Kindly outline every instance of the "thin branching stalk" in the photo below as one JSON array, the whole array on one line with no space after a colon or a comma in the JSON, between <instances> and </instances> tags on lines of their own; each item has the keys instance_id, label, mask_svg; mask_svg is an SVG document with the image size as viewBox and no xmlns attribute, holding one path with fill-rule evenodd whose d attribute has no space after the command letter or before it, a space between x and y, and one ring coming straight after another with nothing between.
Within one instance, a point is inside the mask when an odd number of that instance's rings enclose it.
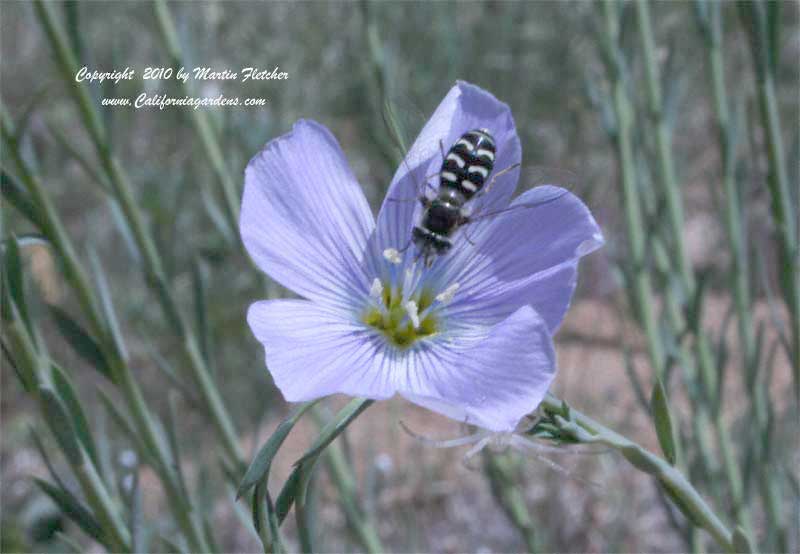
<instances>
[{"instance_id":1,"label":"thin branching stalk","mask_svg":"<svg viewBox=\"0 0 800 554\"><path fill-rule=\"evenodd\" d=\"M179 310L153 240L144 221L144 217L133 196L130 180L110 149L101 123L88 92L84 86L72 79L78 69L75 57L55 20L49 4L38 1L33 5L54 50L63 79L69 83L69 89L82 115L82 119L113 189L142 257L146 281L153 290L166 319L179 337L192 375L204 399L207 413L219 435L227 454L239 470L244 468L243 455L237 439L237 434L229 414L209 373L208 367L200 353L196 338L189 328Z\"/></svg>"},{"instance_id":2,"label":"thin branching stalk","mask_svg":"<svg viewBox=\"0 0 800 554\"><path fill-rule=\"evenodd\" d=\"M736 159L737 127L730 112L723 54L722 4L697 5L696 15L706 49L714 112L716 119L722 174L722 181L725 200L723 204L724 217L731 254L731 269L730 274L737 321L742 377L748 389L753 391L750 411L757 431L751 434L746 446L750 450L756 450L764 500L772 536L785 537L785 531L774 507L780 504L775 494L775 487L771 486L771 472L761 445L760 435L769 426L765 405L768 395L761 381L756 381L759 363L750 294L750 276L747 258L746 214L736 182ZM785 538L778 541L785 549Z\"/></svg>"},{"instance_id":3,"label":"thin branching stalk","mask_svg":"<svg viewBox=\"0 0 800 554\"><path fill-rule=\"evenodd\" d=\"M130 537L115 504L112 500L104 483L98 474L91 459L76 441L77 447L65 457L93 513L102 527L102 532L108 542L106 546L115 551L130 552ZM27 372L35 376L36 382L31 392L39 404L46 426L57 436L59 426L64 427L64 421L53 420L39 390L39 384L49 382L46 367L48 362L41 357L25 327L17 316L11 323L4 326L8 337L18 358L17 362L25 366Z\"/></svg>"},{"instance_id":4,"label":"thin branching stalk","mask_svg":"<svg viewBox=\"0 0 800 554\"><path fill-rule=\"evenodd\" d=\"M484 469L488 476L491 489L496 500L514 526L518 529L524 541L527 551L532 554L540 551L535 528L531 515L526 505L523 491L525 487L520 487L520 474L514 468L512 459L508 456L485 451L483 455Z\"/></svg>"},{"instance_id":5,"label":"thin branching stalk","mask_svg":"<svg viewBox=\"0 0 800 554\"><path fill-rule=\"evenodd\" d=\"M362 508L352 470L340 445L333 442L326 450L325 458L332 482L337 489L339 497L339 501L344 509L348 524L366 552L377 554L386 551L371 520Z\"/></svg>"},{"instance_id":6,"label":"thin branching stalk","mask_svg":"<svg viewBox=\"0 0 800 554\"><path fill-rule=\"evenodd\" d=\"M691 419L694 431L691 436L698 443L701 466L705 474L711 474L714 458L705 428L714 428L723 457L723 468L734 500L733 507L738 519L749 529L749 517L742 494L741 472L719 409L712 409L717 399L717 372L707 336L696 321L687 321L684 312L685 298L694 298L696 283L683 246L683 219L680 193L675 177L669 129L664 112L648 6L644 1L636 4L648 83L648 108L656 131L658 177L666 200L670 222L672 259L678 260L683 295L677 294L673 287L667 287L664 297L667 322L679 348L677 353L684 371L693 413ZM638 317L647 331L646 307L652 304L652 298L640 299L644 269L643 262L644 243L641 210L636 189L637 178L631 136L633 109L625 84L625 66L619 44L619 11L616 3L607 1L604 5L605 27L601 37L607 69L610 76L617 125L614 136L623 175L623 194L627 227L634 263L633 277L636 291ZM664 347L651 338L648 343L656 376L661 380L664 370ZM654 239L656 268L666 275L670 273L669 257L659 255L660 240ZM690 330L696 330L696 340L688 344L679 338Z\"/></svg>"},{"instance_id":7,"label":"thin branching stalk","mask_svg":"<svg viewBox=\"0 0 800 554\"><path fill-rule=\"evenodd\" d=\"M91 333L97 338L105 360L109 365L110 374L125 399L134 419L138 433L147 451L142 454L153 462L154 468L164 484L173 514L181 526L193 548L202 550L207 548L201 531L192 515L191 502L182 495L175 475L171 470L171 461L161 440L154 417L147 406L139 386L135 379L127 362L126 354L120 350L104 320L86 274L83 270L71 240L63 231L64 226L41 182L32 172L20 155L10 123L4 115L2 122L2 137L23 185L35 200L43 232L48 238L64 268L67 281L76 293L82 311L88 319Z\"/></svg>"},{"instance_id":8,"label":"thin branching stalk","mask_svg":"<svg viewBox=\"0 0 800 554\"><path fill-rule=\"evenodd\" d=\"M670 464L637 444L597 422L591 418L571 408L567 408L563 402L551 395L547 395L540 406L556 423L559 429L575 440L585 443L601 444L616 450L634 467L655 477L676 505L686 517L709 532L721 548L727 552L735 552L734 535L725 526L702 497L680 471Z\"/></svg>"},{"instance_id":9,"label":"thin branching stalk","mask_svg":"<svg viewBox=\"0 0 800 554\"><path fill-rule=\"evenodd\" d=\"M639 0L635 3L644 62L649 115L655 128L657 151L658 174L666 201L667 211L674 242L675 260L682 278L689 287L689 293L694 290L694 277L687 257L683 238L684 220L681 196L675 175L674 161L672 157L671 134L664 112L658 64L655 48L655 42L649 10L649 0Z\"/></svg>"},{"instance_id":10,"label":"thin branching stalk","mask_svg":"<svg viewBox=\"0 0 800 554\"><path fill-rule=\"evenodd\" d=\"M611 80L613 103L617 126L614 135L621 174L621 181L625 220L629 245L637 314L646 336L650 358L656 378L662 379L665 371L665 356L656 314L653 289L650 276L646 267L646 245L642 212L642 203L639 196L633 147L634 111L625 89L624 75L625 69L616 45L620 31L617 4L612 0L605 0L603 4L604 26L601 34L603 53Z\"/></svg>"},{"instance_id":11,"label":"thin branching stalk","mask_svg":"<svg viewBox=\"0 0 800 554\"><path fill-rule=\"evenodd\" d=\"M214 130L207 112L203 110L190 110L191 117L200 139L207 158L216 176L223 200L224 212L229 228L229 240L238 242L238 226L239 194L226 163L217 135ZM182 56L176 28L168 4L163 0L157 0L153 5L158 27L172 65L176 67L182 67ZM193 92L188 82L178 81L183 91L187 96L191 96Z\"/></svg>"},{"instance_id":12,"label":"thin branching stalk","mask_svg":"<svg viewBox=\"0 0 800 554\"><path fill-rule=\"evenodd\" d=\"M780 265L779 276L786 305L789 311L791 335L791 349L789 353L794 372L796 402L800 407L800 254L797 217L800 212L796 203L798 198L793 199L790 191L775 82L775 72L779 56L778 45L770 39L767 18L770 16L780 22L781 3L767 3L760 1L738 3L740 14L749 37L754 68L757 80L757 90L762 123L765 133L769 166L768 185L771 197L771 207L776 229L780 255Z\"/></svg>"},{"instance_id":13,"label":"thin branching stalk","mask_svg":"<svg viewBox=\"0 0 800 554\"><path fill-rule=\"evenodd\" d=\"M655 50L655 41L652 29L649 0L637 0L635 7L646 76L648 108L656 139L657 175L666 203L671 234L672 258L676 260L684 291L688 298L695 298L697 293L695 277L686 253L683 237L684 221L681 194L676 178L672 150L672 134L666 117L661 89L659 65ZM723 466L729 486L735 516L748 531L752 529L749 512L744 501L740 468L726 427L721 418L720 410L716 409L711 417L723 457ZM700 323L691 321L692 328L696 330L695 357L699 381L694 381L704 389L703 398L698 398L695 403L699 412L706 412L717 403L717 369L715 365L707 335L700 327ZM672 304L681 302L670 289L667 295L667 301Z\"/></svg>"}]
</instances>

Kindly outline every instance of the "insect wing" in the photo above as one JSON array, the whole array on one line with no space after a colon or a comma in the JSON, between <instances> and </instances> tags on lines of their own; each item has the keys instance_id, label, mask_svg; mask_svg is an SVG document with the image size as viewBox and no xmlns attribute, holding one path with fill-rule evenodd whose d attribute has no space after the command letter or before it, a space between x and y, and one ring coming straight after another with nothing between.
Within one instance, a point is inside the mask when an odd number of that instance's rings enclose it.
<instances>
[{"instance_id":1,"label":"insect wing","mask_svg":"<svg viewBox=\"0 0 800 554\"><path fill-rule=\"evenodd\" d=\"M519 200L512 200L511 205L502 209L492 210L484 208L484 198L479 198L475 204L469 218L468 225L508 214L518 213L523 210L536 208L553 202L574 191L576 187L577 177L571 171L540 166L523 168L517 190L518 194L526 193L524 202ZM491 195L493 191L489 190L486 194Z\"/></svg>"},{"instance_id":2,"label":"insect wing","mask_svg":"<svg viewBox=\"0 0 800 554\"><path fill-rule=\"evenodd\" d=\"M547 166L525 166L520 172L519 184L516 193L519 195L530 189L546 186L557 187L578 194L578 184L580 180L575 172L565 169Z\"/></svg>"}]
</instances>

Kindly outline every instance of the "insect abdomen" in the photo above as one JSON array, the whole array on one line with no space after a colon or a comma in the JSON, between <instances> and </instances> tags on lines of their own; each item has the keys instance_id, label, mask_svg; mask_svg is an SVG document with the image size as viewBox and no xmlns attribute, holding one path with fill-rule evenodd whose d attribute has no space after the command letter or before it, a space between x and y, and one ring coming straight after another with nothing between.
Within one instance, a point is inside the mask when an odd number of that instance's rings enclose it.
<instances>
[{"instance_id":1,"label":"insect abdomen","mask_svg":"<svg viewBox=\"0 0 800 554\"><path fill-rule=\"evenodd\" d=\"M488 131L481 129L465 132L445 155L440 174L441 186L456 189L468 200L482 188L493 168L496 149L494 139Z\"/></svg>"}]
</instances>

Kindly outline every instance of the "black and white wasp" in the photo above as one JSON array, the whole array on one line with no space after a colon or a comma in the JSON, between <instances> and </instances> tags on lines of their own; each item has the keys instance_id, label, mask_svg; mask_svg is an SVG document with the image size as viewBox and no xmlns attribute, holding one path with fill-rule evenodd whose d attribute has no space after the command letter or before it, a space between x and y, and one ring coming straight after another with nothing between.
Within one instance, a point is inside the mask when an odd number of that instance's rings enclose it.
<instances>
[{"instance_id":1,"label":"black and white wasp","mask_svg":"<svg viewBox=\"0 0 800 554\"><path fill-rule=\"evenodd\" d=\"M515 164L492 174L496 155L496 142L488 129L475 129L466 132L445 152L441 144L442 164L438 173L439 186L435 197L430 198L423 192L418 199L424 208L419 221L413 228L409 245L413 242L417 249L417 259L422 258L426 266L430 266L437 256L445 255L453 246L454 235L460 228L479 220L518 208L527 208L544 203L521 204L491 213L470 213L472 200L489 193L497 178L520 166ZM565 190L544 200L550 201L561 195Z\"/></svg>"}]
</instances>

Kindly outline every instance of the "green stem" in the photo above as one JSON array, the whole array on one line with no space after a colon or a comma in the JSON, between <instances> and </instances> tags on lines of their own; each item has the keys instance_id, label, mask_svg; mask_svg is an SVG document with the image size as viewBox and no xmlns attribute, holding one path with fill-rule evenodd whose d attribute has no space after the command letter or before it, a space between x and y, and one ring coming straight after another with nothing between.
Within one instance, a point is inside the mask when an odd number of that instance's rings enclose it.
<instances>
[{"instance_id":1,"label":"green stem","mask_svg":"<svg viewBox=\"0 0 800 554\"><path fill-rule=\"evenodd\" d=\"M710 533L720 547L727 552L734 552L733 536L683 474L667 462L635 443L597 422L591 418L571 408L565 412L563 402L552 395L548 395L540 405L552 418L561 431L581 442L602 444L620 452L626 460L638 469L655 477L676 505L686 517Z\"/></svg>"},{"instance_id":2,"label":"green stem","mask_svg":"<svg viewBox=\"0 0 800 554\"><path fill-rule=\"evenodd\" d=\"M690 297L695 288L694 277L685 250L683 237L684 219L680 191L677 184L672 156L671 135L664 113L657 57L655 51L655 45L649 9L649 0L639 0L635 3L642 48L644 58L649 112L655 127L659 176L666 201L668 218L671 226L675 257L681 274Z\"/></svg>"},{"instance_id":3,"label":"green stem","mask_svg":"<svg viewBox=\"0 0 800 554\"><path fill-rule=\"evenodd\" d=\"M104 325L86 274L78 260L74 247L49 196L39 179L35 177L22 157L12 123L6 111L2 109L2 137L6 147L4 152L12 161L17 175L31 196L32 203L38 212L37 217L42 232L48 239L60 256L65 277L75 291L77 298L89 320L90 327L98 336L102 336Z\"/></svg>"},{"instance_id":4,"label":"green stem","mask_svg":"<svg viewBox=\"0 0 800 554\"><path fill-rule=\"evenodd\" d=\"M109 148L102 125L86 88L73 78L78 68L74 54L68 46L62 31L56 23L49 4L36 0L34 5L55 53L64 80L70 84L69 88L83 117L84 122L125 217L129 224L136 243L142 256L147 284L153 289L166 318L181 338L185 356L189 362L189 368L208 409L208 415L220 436L227 454L239 469L244 469L244 459L232 421L209 374L209 370L202 357L198 352L195 339L184 322L173 296L154 243L147 229L141 212L134 199L129 179Z\"/></svg>"},{"instance_id":5,"label":"green stem","mask_svg":"<svg viewBox=\"0 0 800 554\"><path fill-rule=\"evenodd\" d=\"M238 237L238 225L239 195L226 163L217 137L207 112L203 110L190 110L192 120L199 135L207 158L215 173L220 187L230 234L229 239ZM157 0L153 5L160 32L172 64L176 67L182 67L182 57L174 22L167 3L163 0ZM185 95L192 96L193 92L187 82L178 81Z\"/></svg>"},{"instance_id":6,"label":"green stem","mask_svg":"<svg viewBox=\"0 0 800 554\"><path fill-rule=\"evenodd\" d=\"M358 500L358 494L353 474L345 458L343 450L339 444L333 443L328 446L326 453L327 466L331 474L331 478L339 493L339 498L346 515L348 523L366 552L373 554L378 554L385 551L376 530L369 519L365 514Z\"/></svg>"},{"instance_id":7,"label":"green stem","mask_svg":"<svg viewBox=\"0 0 800 554\"><path fill-rule=\"evenodd\" d=\"M41 182L33 174L21 156L9 122L3 113L2 134L18 174L39 210L39 222L63 265L66 279L76 293L83 312L89 320L91 332L96 336L116 383L120 388L137 423L137 430L141 435L148 450L149 457L154 461L154 467L168 491L168 498L172 506L172 510L193 548L202 551L207 550L202 532L197 525L195 518L191 518L189 503L181 494L170 468L168 457L158 438L158 432L138 386L131 373L123 352L119 351L117 344L108 330L91 289L88 278L82 269L71 241L66 233L62 222Z\"/></svg>"},{"instance_id":8,"label":"green stem","mask_svg":"<svg viewBox=\"0 0 800 554\"><path fill-rule=\"evenodd\" d=\"M126 552L130 551L130 538L126 528L103 482L97 473L91 461L83 449L78 447L78 456L65 456L93 513L98 519L109 542L106 546L115 551ZM26 366L26 373L33 375L38 383L44 379L43 368L45 363L36 348L25 326L20 321L18 317L10 324L3 327L17 354L17 363ZM43 415L46 424L55 435L57 427L65 425L64 421L52 421L48 416L49 412L43 404L40 411ZM32 387L32 393L40 404L43 403L37 387Z\"/></svg>"},{"instance_id":9,"label":"green stem","mask_svg":"<svg viewBox=\"0 0 800 554\"><path fill-rule=\"evenodd\" d=\"M509 456L496 454L491 452L485 451L483 455L485 471L489 479L491 490L496 500L514 526L518 529L525 543L527 551L531 553L539 552L539 548L535 528L522 491L519 485L519 476L511 465L512 461Z\"/></svg>"},{"instance_id":10,"label":"green stem","mask_svg":"<svg viewBox=\"0 0 800 554\"><path fill-rule=\"evenodd\" d=\"M625 219L632 263L634 291L638 318L644 328L651 362L657 379L662 379L665 369L665 357L653 301L654 295L651 280L645 264L645 240L641 203L637 181L632 139L634 113L626 92L623 77L624 69L616 50L616 42L619 32L619 22L616 11L616 4L610 0L606 0L603 4L605 23L603 46L608 70L611 78L613 90L612 94L617 123L615 142L622 175L622 189Z\"/></svg>"},{"instance_id":11,"label":"green stem","mask_svg":"<svg viewBox=\"0 0 800 554\"><path fill-rule=\"evenodd\" d=\"M778 56L768 38L765 2L753 1L737 5L750 37L753 62L757 78L759 106L767 143L766 147L769 164L768 184L772 201L771 206L776 227L781 261L780 282L789 313L792 338L790 356L794 372L796 402L800 407L800 256L797 215L800 211L794 203L790 192L783 143L777 94L775 88L775 66ZM770 9L781 10L781 4L776 2ZM780 17L777 12L774 17Z\"/></svg>"}]
</instances>

